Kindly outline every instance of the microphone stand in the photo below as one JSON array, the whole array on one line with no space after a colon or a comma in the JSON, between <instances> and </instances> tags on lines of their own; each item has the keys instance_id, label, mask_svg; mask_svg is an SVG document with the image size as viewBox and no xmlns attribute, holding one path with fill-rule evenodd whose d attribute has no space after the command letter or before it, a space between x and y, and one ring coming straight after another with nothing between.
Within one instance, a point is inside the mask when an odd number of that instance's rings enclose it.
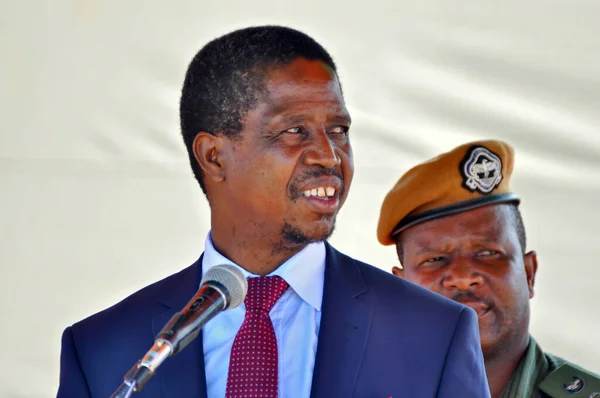
<instances>
[{"instance_id":1,"label":"microphone stand","mask_svg":"<svg viewBox=\"0 0 600 398\"><path fill-rule=\"evenodd\" d=\"M135 380L132 384L127 384L127 382L122 383L122 384L118 389L110 398L130 398L132 395L134 391L135 387Z\"/></svg>"},{"instance_id":2,"label":"microphone stand","mask_svg":"<svg viewBox=\"0 0 600 398\"><path fill-rule=\"evenodd\" d=\"M119 387L113 394L110 398L130 398L136 389L137 383L136 373L140 372L141 368L140 366L141 360L140 360L130 369L124 377L124 381Z\"/></svg>"},{"instance_id":3,"label":"microphone stand","mask_svg":"<svg viewBox=\"0 0 600 398\"><path fill-rule=\"evenodd\" d=\"M130 398L133 393L141 391L145 387L148 382L154 375L155 371L158 367L163 362L170 356L173 351L170 342L158 338L151 350L128 371L124 377L124 381L118 389L113 394L110 398Z\"/></svg>"}]
</instances>

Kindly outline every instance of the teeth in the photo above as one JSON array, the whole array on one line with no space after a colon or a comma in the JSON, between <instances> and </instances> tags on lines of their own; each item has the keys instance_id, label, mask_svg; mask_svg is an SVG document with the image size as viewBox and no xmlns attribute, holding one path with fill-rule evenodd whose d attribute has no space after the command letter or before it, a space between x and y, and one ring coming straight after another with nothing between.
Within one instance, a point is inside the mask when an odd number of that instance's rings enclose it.
<instances>
[{"instance_id":1,"label":"teeth","mask_svg":"<svg viewBox=\"0 0 600 398\"><path fill-rule=\"evenodd\" d=\"M303 195L306 197L314 196L323 197L328 196L326 197L331 197L335 195L335 188L331 187L318 187L320 188L315 188L303 191Z\"/></svg>"}]
</instances>

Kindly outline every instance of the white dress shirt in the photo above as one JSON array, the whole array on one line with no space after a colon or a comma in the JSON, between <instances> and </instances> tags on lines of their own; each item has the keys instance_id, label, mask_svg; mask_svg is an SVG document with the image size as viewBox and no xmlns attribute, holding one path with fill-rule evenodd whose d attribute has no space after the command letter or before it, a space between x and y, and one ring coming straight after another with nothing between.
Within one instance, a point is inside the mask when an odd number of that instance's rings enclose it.
<instances>
[{"instance_id":1,"label":"white dress shirt","mask_svg":"<svg viewBox=\"0 0 600 398\"><path fill-rule=\"evenodd\" d=\"M270 312L278 347L278 385L280 398L308 398L310 394L321 316L321 308L324 282L325 260L326 256L324 242L310 244L269 275L277 275L283 278L290 286L273 307ZM236 308L221 313L203 327L203 346L208 398L225 398L230 354L235 337L243 322L246 310L243 303ZM230 264L239 268L247 278L258 276L248 272L221 254L215 249L209 232L206 240L202 266L203 275L209 268L217 265Z\"/></svg>"}]
</instances>

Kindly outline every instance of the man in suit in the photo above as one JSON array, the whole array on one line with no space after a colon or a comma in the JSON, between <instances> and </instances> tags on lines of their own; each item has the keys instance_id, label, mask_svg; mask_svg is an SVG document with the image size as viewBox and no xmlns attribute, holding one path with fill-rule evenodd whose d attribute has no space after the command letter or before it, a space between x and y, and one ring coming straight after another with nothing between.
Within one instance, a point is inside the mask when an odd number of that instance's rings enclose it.
<instances>
[{"instance_id":1,"label":"man in suit","mask_svg":"<svg viewBox=\"0 0 600 398\"><path fill-rule=\"evenodd\" d=\"M533 398L570 396L577 393L587 397L596 392L600 395L600 381L595 375L544 351L528 332L530 312L529 301L534 295L535 278L538 267L536 252L527 250L525 230L519 208L520 198L511 191L509 186L514 164L514 149L503 141L489 140L467 143L416 166L404 174L386 196L382 206L378 227L378 240L385 245L395 244L402 268L393 267L394 274L473 308L478 314L481 342L491 394L495 398Z\"/></svg>"},{"instance_id":2,"label":"man in suit","mask_svg":"<svg viewBox=\"0 0 600 398\"><path fill-rule=\"evenodd\" d=\"M324 48L303 33L285 27L265 26L238 30L210 42L194 57L187 71L180 103L181 130L195 175L211 206L211 230L206 238L204 253L195 264L126 298L118 304L67 328L63 334L59 397L107 397L117 388L128 369L148 350L161 327L194 295L206 270L218 264L233 264L248 278L249 288L244 304L218 315L204 327L201 336L161 366L139 397L311 397L315 398L382 397L489 397L474 311L341 253L325 242L333 231L335 219L348 194L353 175L352 152L349 139L350 117L345 105L334 62Z\"/></svg>"}]
</instances>

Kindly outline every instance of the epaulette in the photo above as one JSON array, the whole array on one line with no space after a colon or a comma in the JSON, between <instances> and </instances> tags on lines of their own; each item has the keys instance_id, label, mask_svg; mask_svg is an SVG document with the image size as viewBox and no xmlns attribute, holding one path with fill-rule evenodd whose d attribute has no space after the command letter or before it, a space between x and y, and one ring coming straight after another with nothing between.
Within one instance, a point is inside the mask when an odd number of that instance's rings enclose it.
<instances>
[{"instance_id":1,"label":"epaulette","mask_svg":"<svg viewBox=\"0 0 600 398\"><path fill-rule=\"evenodd\" d=\"M539 386L539 389L548 395L553 398L580 398L600 398L600 377L582 369L572 366L568 364L564 364L548 375Z\"/></svg>"}]
</instances>

